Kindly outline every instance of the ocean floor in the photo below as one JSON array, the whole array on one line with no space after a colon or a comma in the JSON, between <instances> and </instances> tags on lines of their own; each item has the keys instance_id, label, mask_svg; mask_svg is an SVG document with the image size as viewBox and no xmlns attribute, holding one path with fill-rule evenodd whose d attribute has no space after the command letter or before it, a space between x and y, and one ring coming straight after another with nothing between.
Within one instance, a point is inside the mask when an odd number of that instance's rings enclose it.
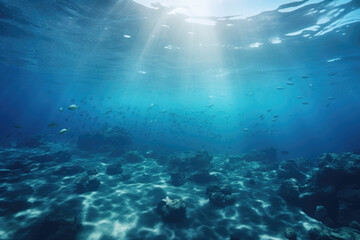
<instances>
[{"instance_id":1,"label":"ocean floor","mask_svg":"<svg viewBox=\"0 0 360 240\"><path fill-rule=\"evenodd\" d=\"M134 239L267 239L360 239L358 224L360 191L358 178L350 176L360 169L360 156L355 154L340 155L323 154L316 162L300 159L278 163L275 158L274 150L254 151L237 155L227 155L223 154L211 155L204 151L166 154L158 154L150 150L146 152L126 151L118 156L109 156L103 152L85 151L77 147L51 143L46 143L39 146L0 148L0 239L87 239L91 240ZM346 158L352 161L351 173L346 172ZM344 164L334 167L335 162L341 160ZM338 168L343 176L336 172Z\"/></svg>"}]
</instances>

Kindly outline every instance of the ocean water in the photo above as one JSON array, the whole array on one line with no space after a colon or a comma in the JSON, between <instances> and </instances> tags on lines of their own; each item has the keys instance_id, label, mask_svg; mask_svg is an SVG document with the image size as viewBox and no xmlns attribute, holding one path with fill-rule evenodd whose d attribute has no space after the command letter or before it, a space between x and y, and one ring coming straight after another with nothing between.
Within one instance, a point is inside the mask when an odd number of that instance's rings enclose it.
<instances>
[{"instance_id":1,"label":"ocean water","mask_svg":"<svg viewBox=\"0 0 360 240\"><path fill-rule=\"evenodd\" d=\"M302 1L280 0L269 1L201 0L197 1L149 0L35 0L0 0L0 143L1 149L0 190L0 239L270 239L294 239L285 234L294 230L300 239L318 239L307 233L313 227L320 228L331 240L331 229L338 229L345 239L360 239L353 221L360 216L360 207L344 195L358 199L359 183L355 176L360 173L360 77L360 2L356 0L306 0ZM293 186L290 179L296 179L300 195L318 191L319 196L309 199L316 204L310 207L303 198L295 203L281 192L281 186ZM170 212L170 218L157 209L158 204L175 204L172 199L182 199L186 207L185 218L180 212ZM325 166L339 171L326 172ZM338 178L342 185L329 181ZM225 187L231 186L230 194L226 194ZM343 167L349 162L355 166Z\"/></svg>"}]
</instances>

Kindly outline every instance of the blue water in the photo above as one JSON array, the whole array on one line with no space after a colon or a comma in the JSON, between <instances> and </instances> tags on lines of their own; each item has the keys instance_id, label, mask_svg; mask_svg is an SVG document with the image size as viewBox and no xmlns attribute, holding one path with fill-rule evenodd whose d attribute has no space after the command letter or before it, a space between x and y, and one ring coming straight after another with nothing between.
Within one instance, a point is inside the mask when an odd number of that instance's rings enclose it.
<instances>
[{"instance_id":1,"label":"blue water","mask_svg":"<svg viewBox=\"0 0 360 240\"><path fill-rule=\"evenodd\" d=\"M271 1L214 3L200 0L197 4L190 1L153 4L149 1L54 1L2 1L0 3L0 131L1 143L8 146L27 136L40 134L49 141L76 144L78 134L99 130L106 126L118 125L129 131L135 145L141 148L150 148L163 151L204 149L214 153L237 153L250 150L272 147L290 153L284 158L301 157L316 158L321 152L346 152L360 149L360 90L359 86L360 52L360 10L358 1ZM79 108L72 112L66 108L75 103ZM63 128L71 129L65 134L57 134ZM47 127L50 122L56 122L56 127Z\"/></svg>"},{"instance_id":2,"label":"blue water","mask_svg":"<svg viewBox=\"0 0 360 240\"><path fill-rule=\"evenodd\" d=\"M360 240L360 180L360 0L31 0L0 0L0 239L9 240L183 240L239 240L325 239Z\"/></svg>"}]
</instances>

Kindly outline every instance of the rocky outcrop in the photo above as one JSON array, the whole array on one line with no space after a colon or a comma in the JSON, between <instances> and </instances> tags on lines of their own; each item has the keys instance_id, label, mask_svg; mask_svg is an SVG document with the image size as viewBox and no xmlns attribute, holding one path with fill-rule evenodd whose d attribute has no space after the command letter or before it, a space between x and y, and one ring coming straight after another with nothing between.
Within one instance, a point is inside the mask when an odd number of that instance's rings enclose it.
<instances>
[{"instance_id":1,"label":"rocky outcrop","mask_svg":"<svg viewBox=\"0 0 360 240\"><path fill-rule=\"evenodd\" d=\"M207 153L209 152L205 151L199 151L194 155L196 156L191 157L189 163L191 167L195 170L197 170L205 168L209 166L211 162L212 158L212 156Z\"/></svg>"},{"instance_id":2,"label":"rocky outcrop","mask_svg":"<svg viewBox=\"0 0 360 240\"><path fill-rule=\"evenodd\" d=\"M306 176L306 175L299 170L295 161L293 160L290 160L282 162L279 165L277 172L279 178L284 178L286 179L293 178L299 181L301 181L305 180Z\"/></svg>"},{"instance_id":3,"label":"rocky outcrop","mask_svg":"<svg viewBox=\"0 0 360 240\"><path fill-rule=\"evenodd\" d=\"M297 240L297 235L294 229L289 227L285 229L284 235L286 239L293 240Z\"/></svg>"},{"instance_id":4,"label":"rocky outcrop","mask_svg":"<svg viewBox=\"0 0 360 240\"><path fill-rule=\"evenodd\" d=\"M213 186L207 187L206 192L207 196L208 195L210 203L211 203L219 207L223 207L227 206L232 205L235 203L235 199L232 195L232 190L231 186L227 185L223 185L225 186Z\"/></svg>"},{"instance_id":5,"label":"rocky outcrop","mask_svg":"<svg viewBox=\"0 0 360 240\"><path fill-rule=\"evenodd\" d=\"M167 162L170 170L187 171L197 171L205 169L209 169L211 167L210 165L213 157L206 151L200 151L196 152L192 152L176 154L170 155Z\"/></svg>"},{"instance_id":6,"label":"rocky outcrop","mask_svg":"<svg viewBox=\"0 0 360 240\"><path fill-rule=\"evenodd\" d=\"M185 174L181 172L175 172L170 174L171 178L170 183L174 186L183 186L181 185L185 184L186 180Z\"/></svg>"},{"instance_id":7,"label":"rocky outcrop","mask_svg":"<svg viewBox=\"0 0 360 240\"><path fill-rule=\"evenodd\" d=\"M360 238L360 232L351 228L350 228L342 227L344 228L334 229L326 228L322 229L316 228L312 228L308 231L309 237L312 240L359 240Z\"/></svg>"},{"instance_id":8,"label":"rocky outcrop","mask_svg":"<svg viewBox=\"0 0 360 240\"><path fill-rule=\"evenodd\" d=\"M197 152L189 152L177 154L170 155L163 164L167 164L167 168L171 177L170 183L175 186L180 186L184 184L186 180L188 180L200 184L204 184L212 182L217 180L217 177L209 173L212 167L211 162L213 157L209 153L205 151L199 151Z\"/></svg>"},{"instance_id":9,"label":"rocky outcrop","mask_svg":"<svg viewBox=\"0 0 360 240\"><path fill-rule=\"evenodd\" d=\"M279 194L290 203L300 206L305 213L314 218L322 222L329 227L356 227L358 219L360 219L360 155L349 153L340 154L328 153L324 153L318 157L318 169L312 172L312 176L305 182L301 184L297 181L293 180L287 180L279 187ZM293 163L288 162L285 167L279 167L286 170L281 170L281 176L298 176L298 180L302 180L302 176L298 174L298 170Z\"/></svg>"},{"instance_id":10,"label":"rocky outcrop","mask_svg":"<svg viewBox=\"0 0 360 240\"><path fill-rule=\"evenodd\" d=\"M116 162L116 163L111 164L107 167L106 172L107 175L116 175L121 174L123 173L122 164L120 162Z\"/></svg>"},{"instance_id":11,"label":"rocky outcrop","mask_svg":"<svg viewBox=\"0 0 360 240\"><path fill-rule=\"evenodd\" d=\"M355 184L356 185L360 185L360 155L349 153L339 154L323 153L318 159L318 165L319 169L316 173L316 183L320 186L326 186L330 185L339 188L343 188L346 186Z\"/></svg>"},{"instance_id":12,"label":"rocky outcrop","mask_svg":"<svg viewBox=\"0 0 360 240\"><path fill-rule=\"evenodd\" d=\"M300 195L298 183L296 179L287 179L287 180L283 182L280 186L278 190L279 195L284 198L284 199L290 203L295 204L295 205L300 203L299 202L300 198L299 197Z\"/></svg>"},{"instance_id":13,"label":"rocky outcrop","mask_svg":"<svg viewBox=\"0 0 360 240\"><path fill-rule=\"evenodd\" d=\"M163 220L167 222L176 222L183 221L186 217L186 207L185 202L181 199L171 199L167 196L166 198L160 201L156 209L156 212L161 215Z\"/></svg>"},{"instance_id":14,"label":"rocky outcrop","mask_svg":"<svg viewBox=\"0 0 360 240\"><path fill-rule=\"evenodd\" d=\"M98 179L94 176L85 175L77 180L76 183L76 192L79 193L83 193L87 192L96 191L100 185L100 180Z\"/></svg>"}]
</instances>

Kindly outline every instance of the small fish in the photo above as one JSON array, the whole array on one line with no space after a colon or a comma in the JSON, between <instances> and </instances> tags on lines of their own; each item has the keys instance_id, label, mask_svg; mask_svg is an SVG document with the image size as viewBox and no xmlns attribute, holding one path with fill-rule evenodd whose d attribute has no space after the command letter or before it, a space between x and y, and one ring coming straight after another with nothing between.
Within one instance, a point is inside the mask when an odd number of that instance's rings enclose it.
<instances>
[{"instance_id":1,"label":"small fish","mask_svg":"<svg viewBox=\"0 0 360 240\"><path fill-rule=\"evenodd\" d=\"M303 97L301 96L297 96L297 99L303 99Z\"/></svg>"},{"instance_id":2,"label":"small fish","mask_svg":"<svg viewBox=\"0 0 360 240\"><path fill-rule=\"evenodd\" d=\"M243 131L248 131L248 128L244 128Z\"/></svg>"},{"instance_id":3,"label":"small fish","mask_svg":"<svg viewBox=\"0 0 360 240\"><path fill-rule=\"evenodd\" d=\"M284 150L279 152L282 154L287 155L290 153L288 151Z\"/></svg>"},{"instance_id":4,"label":"small fish","mask_svg":"<svg viewBox=\"0 0 360 240\"><path fill-rule=\"evenodd\" d=\"M210 108L215 104L212 103L208 105L208 108Z\"/></svg>"},{"instance_id":5,"label":"small fish","mask_svg":"<svg viewBox=\"0 0 360 240\"><path fill-rule=\"evenodd\" d=\"M23 127L20 125L14 124L13 127L18 129L22 129Z\"/></svg>"},{"instance_id":6,"label":"small fish","mask_svg":"<svg viewBox=\"0 0 360 240\"><path fill-rule=\"evenodd\" d=\"M310 103L308 102L302 102L303 105L308 105Z\"/></svg>"},{"instance_id":7,"label":"small fish","mask_svg":"<svg viewBox=\"0 0 360 240\"><path fill-rule=\"evenodd\" d=\"M58 125L54 122L52 122L48 124L48 127L54 127Z\"/></svg>"},{"instance_id":8,"label":"small fish","mask_svg":"<svg viewBox=\"0 0 360 240\"><path fill-rule=\"evenodd\" d=\"M247 95L249 96L253 96L253 94L255 93L251 92Z\"/></svg>"},{"instance_id":9,"label":"small fish","mask_svg":"<svg viewBox=\"0 0 360 240\"><path fill-rule=\"evenodd\" d=\"M328 100L335 100L335 97L328 97Z\"/></svg>"},{"instance_id":10,"label":"small fish","mask_svg":"<svg viewBox=\"0 0 360 240\"><path fill-rule=\"evenodd\" d=\"M311 87L313 86L310 82L309 87L309 88L313 88Z\"/></svg>"},{"instance_id":11,"label":"small fish","mask_svg":"<svg viewBox=\"0 0 360 240\"><path fill-rule=\"evenodd\" d=\"M273 118L278 118L280 116L278 115L274 115Z\"/></svg>"},{"instance_id":12,"label":"small fish","mask_svg":"<svg viewBox=\"0 0 360 240\"><path fill-rule=\"evenodd\" d=\"M282 87L277 87L278 90L284 90L284 88Z\"/></svg>"},{"instance_id":13,"label":"small fish","mask_svg":"<svg viewBox=\"0 0 360 240\"><path fill-rule=\"evenodd\" d=\"M61 113L63 111L63 107L60 107L59 110Z\"/></svg>"},{"instance_id":14,"label":"small fish","mask_svg":"<svg viewBox=\"0 0 360 240\"><path fill-rule=\"evenodd\" d=\"M310 78L306 75L304 75L302 76L300 77L304 79Z\"/></svg>"},{"instance_id":15,"label":"small fish","mask_svg":"<svg viewBox=\"0 0 360 240\"><path fill-rule=\"evenodd\" d=\"M59 134L63 134L69 131L71 129L69 129L63 128L65 129L61 129L59 132Z\"/></svg>"},{"instance_id":16,"label":"small fish","mask_svg":"<svg viewBox=\"0 0 360 240\"><path fill-rule=\"evenodd\" d=\"M69 106L68 105L68 109L72 111L77 110L75 109L79 108L77 105L73 104Z\"/></svg>"},{"instance_id":17,"label":"small fish","mask_svg":"<svg viewBox=\"0 0 360 240\"><path fill-rule=\"evenodd\" d=\"M290 81L286 82L287 85L294 85L294 83Z\"/></svg>"},{"instance_id":18,"label":"small fish","mask_svg":"<svg viewBox=\"0 0 360 240\"><path fill-rule=\"evenodd\" d=\"M273 109L268 109L267 112L271 112L272 110Z\"/></svg>"}]
</instances>

